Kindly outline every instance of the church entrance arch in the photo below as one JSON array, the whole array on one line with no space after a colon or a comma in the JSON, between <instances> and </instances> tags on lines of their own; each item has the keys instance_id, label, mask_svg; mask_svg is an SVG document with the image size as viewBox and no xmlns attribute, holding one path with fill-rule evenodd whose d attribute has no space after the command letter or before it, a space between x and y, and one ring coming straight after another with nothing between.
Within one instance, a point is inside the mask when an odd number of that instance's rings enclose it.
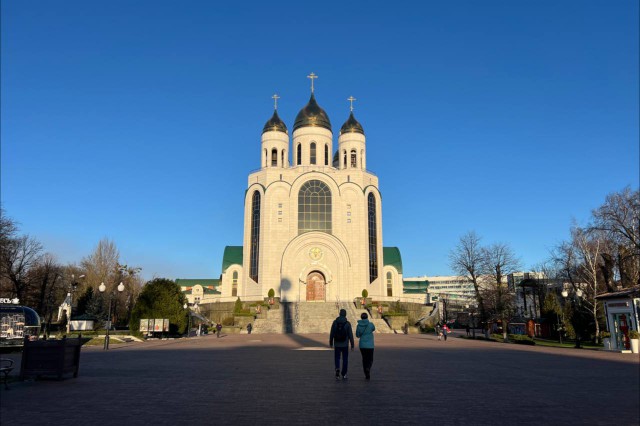
<instances>
[{"instance_id":1,"label":"church entrance arch","mask_svg":"<svg viewBox=\"0 0 640 426\"><path fill-rule=\"evenodd\" d=\"M317 271L313 271L308 274L306 282L306 301L325 301L325 278L323 274Z\"/></svg>"}]
</instances>

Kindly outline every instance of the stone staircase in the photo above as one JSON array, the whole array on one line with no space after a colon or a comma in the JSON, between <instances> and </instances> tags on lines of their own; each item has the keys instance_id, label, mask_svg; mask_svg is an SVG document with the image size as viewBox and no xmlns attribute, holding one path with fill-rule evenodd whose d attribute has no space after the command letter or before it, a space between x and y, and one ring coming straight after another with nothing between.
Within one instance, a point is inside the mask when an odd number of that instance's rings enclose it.
<instances>
[{"instance_id":1,"label":"stone staircase","mask_svg":"<svg viewBox=\"0 0 640 426\"><path fill-rule=\"evenodd\" d=\"M261 315L265 318L259 318L254 321L252 333L260 334L271 333L281 334L292 333L298 334L321 333L329 333L333 322L339 313L339 309L345 309L347 313L347 319L351 322L354 332L360 315L366 310L358 309L350 302L282 302L278 309L269 309L266 315ZM375 324L377 333L394 333L383 319L369 319Z\"/></svg>"}]
</instances>

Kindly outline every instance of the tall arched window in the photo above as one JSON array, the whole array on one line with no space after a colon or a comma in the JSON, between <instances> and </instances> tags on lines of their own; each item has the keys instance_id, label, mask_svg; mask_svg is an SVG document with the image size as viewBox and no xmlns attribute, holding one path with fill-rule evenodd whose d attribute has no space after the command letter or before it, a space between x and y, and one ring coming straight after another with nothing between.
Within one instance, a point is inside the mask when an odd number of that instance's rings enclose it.
<instances>
[{"instance_id":1,"label":"tall arched window","mask_svg":"<svg viewBox=\"0 0 640 426\"><path fill-rule=\"evenodd\" d=\"M259 191L255 191L252 198L251 225L250 270L250 276L256 283L258 282L259 250L260 226L260 201L261 199Z\"/></svg>"},{"instance_id":2,"label":"tall arched window","mask_svg":"<svg viewBox=\"0 0 640 426\"><path fill-rule=\"evenodd\" d=\"M286 166L285 161L285 150L282 150L281 153L281 166L284 167Z\"/></svg>"},{"instance_id":3,"label":"tall arched window","mask_svg":"<svg viewBox=\"0 0 640 426\"><path fill-rule=\"evenodd\" d=\"M356 150L351 150L350 155L350 161L352 169L357 167L357 157Z\"/></svg>"},{"instance_id":4,"label":"tall arched window","mask_svg":"<svg viewBox=\"0 0 640 426\"><path fill-rule=\"evenodd\" d=\"M346 169L347 167L347 156L346 151L347 150L343 151L343 168Z\"/></svg>"},{"instance_id":5,"label":"tall arched window","mask_svg":"<svg viewBox=\"0 0 640 426\"><path fill-rule=\"evenodd\" d=\"M232 277L232 296L235 297L238 295L238 272L236 271L234 271Z\"/></svg>"},{"instance_id":6,"label":"tall arched window","mask_svg":"<svg viewBox=\"0 0 640 426\"><path fill-rule=\"evenodd\" d=\"M313 141L310 145L310 164L315 165L316 163L316 143L314 142Z\"/></svg>"},{"instance_id":7,"label":"tall arched window","mask_svg":"<svg viewBox=\"0 0 640 426\"><path fill-rule=\"evenodd\" d=\"M276 168L277 164L278 157L277 153L277 149L273 148L275 149L272 149L271 162L271 166Z\"/></svg>"},{"instance_id":8,"label":"tall arched window","mask_svg":"<svg viewBox=\"0 0 640 426\"><path fill-rule=\"evenodd\" d=\"M296 164L299 165L301 165L302 153L302 149L301 144L298 144L297 149L297 160Z\"/></svg>"},{"instance_id":9,"label":"tall arched window","mask_svg":"<svg viewBox=\"0 0 640 426\"><path fill-rule=\"evenodd\" d=\"M329 153L328 144L325 144L324 149L324 156L325 162L324 160L324 165L327 166L329 165Z\"/></svg>"},{"instance_id":10,"label":"tall arched window","mask_svg":"<svg viewBox=\"0 0 640 426\"><path fill-rule=\"evenodd\" d=\"M393 296L392 285L393 284L392 279L392 274L391 272L387 272L386 276L387 286L387 296Z\"/></svg>"},{"instance_id":11,"label":"tall arched window","mask_svg":"<svg viewBox=\"0 0 640 426\"><path fill-rule=\"evenodd\" d=\"M267 167L268 165L268 152L266 148L264 151L264 167Z\"/></svg>"},{"instance_id":12,"label":"tall arched window","mask_svg":"<svg viewBox=\"0 0 640 426\"><path fill-rule=\"evenodd\" d=\"M299 234L311 231L319 231L328 233L332 233L332 199L331 192L326 184L318 180L311 180L304 183L299 191L298 202L298 230Z\"/></svg>"},{"instance_id":13,"label":"tall arched window","mask_svg":"<svg viewBox=\"0 0 640 426\"><path fill-rule=\"evenodd\" d=\"M368 194L368 226L369 248L369 269L370 283L374 281L378 276L377 244L377 230L376 207L376 199L372 192Z\"/></svg>"}]
</instances>

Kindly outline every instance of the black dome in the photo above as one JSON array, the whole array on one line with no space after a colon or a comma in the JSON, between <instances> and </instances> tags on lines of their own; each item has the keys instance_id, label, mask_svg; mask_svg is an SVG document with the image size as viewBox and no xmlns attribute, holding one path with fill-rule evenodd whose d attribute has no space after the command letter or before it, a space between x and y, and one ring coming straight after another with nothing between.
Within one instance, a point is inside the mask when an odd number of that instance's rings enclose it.
<instances>
[{"instance_id":1,"label":"black dome","mask_svg":"<svg viewBox=\"0 0 640 426\"><path fill-rule=\"evenodd\" d=\"M280 118L277 113L277 110L274 110L274 114L266 123L263 128L263 133L270 131L279 131L288 134L287 128L284 122Z\"/></svg>"},{"instance_id":2,"label":"black dome","mask_svg":"<svg viewBox=\"0 0 640 426\"><path fill-rule=\"evenodd\" d=\"M324 110L317 104L313 92L309 101L306 106L301 109L295 120L293 131L294 131L302 127L321 127L331 131L331 124L328 116Z\"/></svg>"},{"instance_id":3,"label":"black dome","mask_svg":"<svg viewBox=\"0 0 640 426\"><path fill-rule=\"evenodd\" d=\"M341 126L340 135L346 133L360 133L364 135L364 131L361 125L355 118L352 111L349 117L342 127Z\"/></svg>"}]
</instances>

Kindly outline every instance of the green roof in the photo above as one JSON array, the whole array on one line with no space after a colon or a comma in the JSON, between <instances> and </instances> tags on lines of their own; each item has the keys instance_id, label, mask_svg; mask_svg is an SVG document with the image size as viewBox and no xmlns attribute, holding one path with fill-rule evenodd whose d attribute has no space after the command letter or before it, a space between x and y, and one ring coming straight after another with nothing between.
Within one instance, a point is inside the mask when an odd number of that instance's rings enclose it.
<instances>
[{"instance_id":1,"label":"green roof","mask_svg":"<svg viewBox=\"0 0 640 426\"><path fill-rule=\"evenodd\" d=\"M191 289L182 291L186 294L192 294L192 286L199 285L203 286L203 294L220 294L222 293L214 288L219 287L221 283L220 279L176 279L177 284L182 287L191 287ZM213 289L208 288L209 286L213 286Z\"/></svg>"},{"instance_id":2,"label":"green roof","mask_svg":"<svg viewBox=\"0 0 640 426\"><path fill-rule=\"evenodd\" d=\"M220 285L220 279L176 279L176 284L182 287L188 287L196 285L201 285L204 287L208 286L212 286L216 287Z\"/></svg>"},{"instance_id":3,"label":"green roof","mask_svg":"<svg viewBox=\"0 0 640 426\"><path fill-rule=\"evenodd\" d=\"M395 247L383 247L383 260L384 266L388 266L387 265L395 267L399 274L403 274L402 265L402 261L400 252L399 248Z\"/></svg>"},{"instance_id":4,"label":"green roof","mask_svg":"<svg viewBox=\"0 0 640 426\"><path fill-rule=\"evenodd\" d=\"M242 265L243 261L243 246L226 246L224 251L222 267L222 274L227 270L227 268L234 264Z\"/></svg>"},{"instance_id":5,"label":"green roof","mask_svg":"<svg viewBox=\"0 0 640 426\"><path fill-rule=\"evenodd\" d=\"M429 284L428 280L424 279L425 280L403 280L403 294L425 294Z\"/></svg>"}]
</instances>

